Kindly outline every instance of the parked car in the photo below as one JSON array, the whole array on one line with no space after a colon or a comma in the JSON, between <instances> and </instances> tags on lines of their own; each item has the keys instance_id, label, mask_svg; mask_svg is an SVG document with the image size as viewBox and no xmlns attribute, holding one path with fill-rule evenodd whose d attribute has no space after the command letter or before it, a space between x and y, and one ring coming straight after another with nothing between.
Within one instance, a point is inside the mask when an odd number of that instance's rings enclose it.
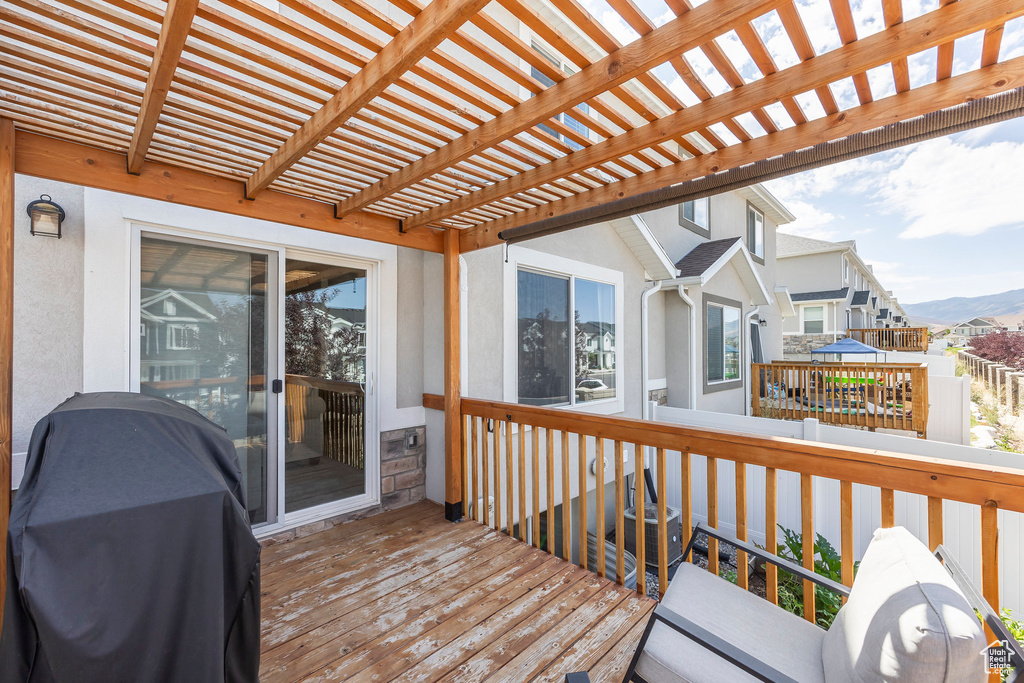
<instances>
[{"instance_id":1,"label":"parked car","mask_svg":"<svg viewBox=\"0 0 1024 683\"><path fill-rule=\"evenodd\" d=\"M576 387L576 397L578 401L588 401L606 398L610 398L614 396L614 389L607 386L603 381L596 379L584 379L579 381Z\"/></svg>"}]
</instances>

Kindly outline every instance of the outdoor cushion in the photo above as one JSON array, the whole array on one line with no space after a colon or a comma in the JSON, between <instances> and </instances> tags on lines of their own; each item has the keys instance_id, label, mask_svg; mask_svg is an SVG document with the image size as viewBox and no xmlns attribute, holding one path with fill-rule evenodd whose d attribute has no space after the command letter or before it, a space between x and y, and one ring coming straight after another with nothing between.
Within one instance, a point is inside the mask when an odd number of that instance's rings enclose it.
<instances>
[{"instance_id":1,"label":"outdoor cushion","mask_svg":"<svg viewBox=\"0 0 1024 683\"><path fill-rule=\"evenodd\" d=\"M690 620L800 683L824 681L820 646L825 632L818 627L752 593L685 561L680 566L665 595L663 605ZM745 682L758 680L661 622L655 625L637 664L636 673L647 681L661 683Z\"/></svg>"},{"instance_id":2,"label":"outdoor cushion","mask_svg":"<svg viewBox=\"0 0 1024 683\"><path fill-rule=\"evenodd\" d=\"M879 681L967 683L986 680L981 652L986 646L985 636L978 618L948 573L926 547L903 527L877 530L863 558L848 600L825 636L822 653L827 683L875 683Z\"/></svg>"}]
</instances>

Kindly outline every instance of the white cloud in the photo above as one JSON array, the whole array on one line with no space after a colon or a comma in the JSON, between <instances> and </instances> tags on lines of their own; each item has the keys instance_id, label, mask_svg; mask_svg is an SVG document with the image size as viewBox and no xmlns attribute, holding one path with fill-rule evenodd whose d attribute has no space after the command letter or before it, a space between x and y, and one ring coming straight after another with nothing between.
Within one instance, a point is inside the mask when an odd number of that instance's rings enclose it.
<instances>
[{"instance_id":1,"label":"white cloud","mask_svg":"<svg viewBox=\"0 0 1024 683\"><path fill-rule=\"evenodd\" d=\"M833 214L813 204L797 199L788 199L783 202L789 210L796 216L796 220L782 227L782 231L789 233L817 239L833 240L839 238L838 233L830 226L836 218Z\"/></svg>"},{"instance_id":2,"label":"white cloud","mask_svg":"<svg viewBox=\"0 0 1024 683\"><path fill-rule=\"evenodd\" d=\"M990 229L1020 223L1020 169L1024 167L1024 143L996 142L975 148L946 137L917 145L907 154L882 178L877 180L878 188L889 209L902 215L907 224L900 236L904 238L924 238L943 234L978 235Z\"/></svg>"}]
</instances>

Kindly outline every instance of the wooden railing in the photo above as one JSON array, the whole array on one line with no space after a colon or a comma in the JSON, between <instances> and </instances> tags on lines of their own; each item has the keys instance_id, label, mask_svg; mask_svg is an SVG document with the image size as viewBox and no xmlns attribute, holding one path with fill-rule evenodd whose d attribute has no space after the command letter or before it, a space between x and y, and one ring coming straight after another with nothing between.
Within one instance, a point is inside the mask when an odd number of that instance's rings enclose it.
<instances>
[{"instance_id":1,"label":"wooden railing","mask_svg":"<svg viewBox=\"0 0 1024 683\"><path fill-rule=\"evenodd\" d=\"M306 431L310 426L322 432L322 456L360 469L364 468L365 452L365 396L363 388L359 383L295 375L286 375L286 423L288 440L294 442L302 442ZM308 420L314 407L320 419Z\"/></svg>"},{"instance_id":2,"label":"wooden railing","mask_svg":"<svg viewBox=\"0 0 1024 683\"><path fill-rule=\"evenodd\" d=\"M1024 470L944 460L789 439L709 430L665 423L463 398L461 421L464 430L462 500L494 499L493 515L487 505L467 505L468 517L568 559L577 547L579 565L624 582L624 452L650 451L656 476L659 593L663 595L668 583L668 471L678 471L680 524L677 528L685 542L694 524L694 515L703 511L709 525L718 529L721 516L735 520L736 536L746 541L751 532L763 533L767 548L777 547L781 474L788 486L793 473L799 474L799 500L804 566L814 570L815 511L831 505L838 514L842 583L850 587L854 577L854 513L862 513L861 505L873 505L884 528L897 524L895 503L897 491L926 497L927 545L933 549L943 542L943 504L955 501L981 509L976 533L980 545L967 540L961 546L980 549L981 588L988 602L999 609L998 511L1024 512ZM599 473L609 454L614 460L615 567L606 567L604 548L605 514L589 523L587 502L593 498L597 512L606 510L605 491L589 473L592 458ZM643 568L645 553L643 476L635 476L637 566ZM778 604L779 576L770 565L765 576L767 599ZM748 501L764 499L763 527L751 528ZM815 621L815 595L809 581L803 587L805 618ZM701 468L707 499L703 510L693 509ZM585 538L592 525L599 542L596 557L588 557ZM717 541L708 540L708 569L718 573ZM555 544L554 509L561 504L562 544ZM821 484L838 482L838 498L821 497ZM441 397L426 395L424 405L438 410L444 406ZM747 571L736 572L738 585L747 588ZM762 490L748 492L748 481L764 482ZM720 509L719 500L733 500L734 510ZM957 537L969 532L958 515ZM537 528L543 510L547 512L545 529ZM730 469L732 482L719 481ZM741 552L736 566L747 566ZM636 589L645 592L643 576ZM877 498L861 494L878 490ZM577 506L562 504L576 498ZM725 495L731 486L736 496ZM548 543L540 541L544 530Z\"/></svg>"},{"instance_id":3,"label":"wooden railing","mask_svg":"<svg viewBox=\"0 0 1024 683\"><path fill-rule=\"evenodd\" d=\"M824 423L865 427L870 429L885 428L911 431L927 436L928 406L928 377L926 364L773 362L769 364L752 364L752 412L754 416L796 420L813 417Z\"/></svg>"},{"instance_id":4,"label":"wooden railing","mask_svg":"<svg viewBox=\"0 0 1024 683\"><path fill-rule=\"evenodd\" d=\"M847 335L851 338L878 349L890 351L926 352L928 348L928 328L922 327L909 327L907 328L855 328L847 330Z\"/></svg>"}]
</instances>

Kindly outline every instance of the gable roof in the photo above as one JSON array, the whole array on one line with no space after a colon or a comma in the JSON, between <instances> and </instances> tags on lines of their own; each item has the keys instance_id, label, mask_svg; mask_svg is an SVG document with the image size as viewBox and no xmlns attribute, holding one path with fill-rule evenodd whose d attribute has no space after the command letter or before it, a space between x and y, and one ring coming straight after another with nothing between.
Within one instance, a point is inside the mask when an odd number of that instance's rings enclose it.
<instances>
[{"instance_id":1,"label":"gable roof","mask_svg":"<svg viewBox=\"0 0 1024 683\"><path fill-rule=\"evenodd\" d=\"M740 237L733 237L702 243L693 249L675 264L679 277L692 277L701 275L706 271L736 243L740 241Z\"/></svg>"},{"instance_id":2,"label":"gable roof","mask_svg":"<svg viewBox=\"0 0 1024 683\"><path fill-rule=\"evenodd\" d=\"M782 258L814 253L835 251L856 250L856 244L854 240L834 242L816 239L777 231L777 257Z\"/></svg>"},{"instance_id":3,"label":"gable roof","mask_svg":"<svg viewBox=\"0 0 1024 683\"><path fill-rule=\"evenodd\" d=\"M869 299L870 291L868 290L860 290L856 291L855 290L851 303L852 306L862 306L867 305Z\"/></svg>"},{"instance_id":4,"label":"gable roof","mask_svg":"<svg viewBox=\"0 0 1024 683\"><path fill-rule=\"evenodd\" d=\"M884 319L888 317L889 313L889 309L887 308L884 308L880 309L878 314L875 319Z\"/></svg>"},{"instance_id":5,"label":"gable roof","mask_svg":"<svg viewBox=\"0 0 1024 683\"><path fill-rule=\"evenodd\" d=\"M678 278L682 284L692 284L703 287L728 263L735 261L737 272L754 305L766 305L772 303L772 298L760 277L747 248L740 238L735 237L703 243L693 249L676 264L679 274Z\"/></svg>"},{"instance_id":6,"label":"gable roof","mask_svg":"<svg viewBox=\"0 0 1024 683\"><path fill-rule=\"evenodd\" d=\"M611 220L609 223L623 241L629 248L650 277L655 281L672 279L676 277L676 269L667 253L660 243L650 230L643 218L639 214Z\"/></svg>"},{"instance_id":7,"label":"gable roof","mask_svg":"<svg viewBox=\"0 0 1024 683\"><path fill-rule=\"evenodd\" d=\"M792 301L828 301L845 299L849 292L849 286L838 290L830 290L810 292L798 293L791 294Z\"/></svg>"}]
</instances>

